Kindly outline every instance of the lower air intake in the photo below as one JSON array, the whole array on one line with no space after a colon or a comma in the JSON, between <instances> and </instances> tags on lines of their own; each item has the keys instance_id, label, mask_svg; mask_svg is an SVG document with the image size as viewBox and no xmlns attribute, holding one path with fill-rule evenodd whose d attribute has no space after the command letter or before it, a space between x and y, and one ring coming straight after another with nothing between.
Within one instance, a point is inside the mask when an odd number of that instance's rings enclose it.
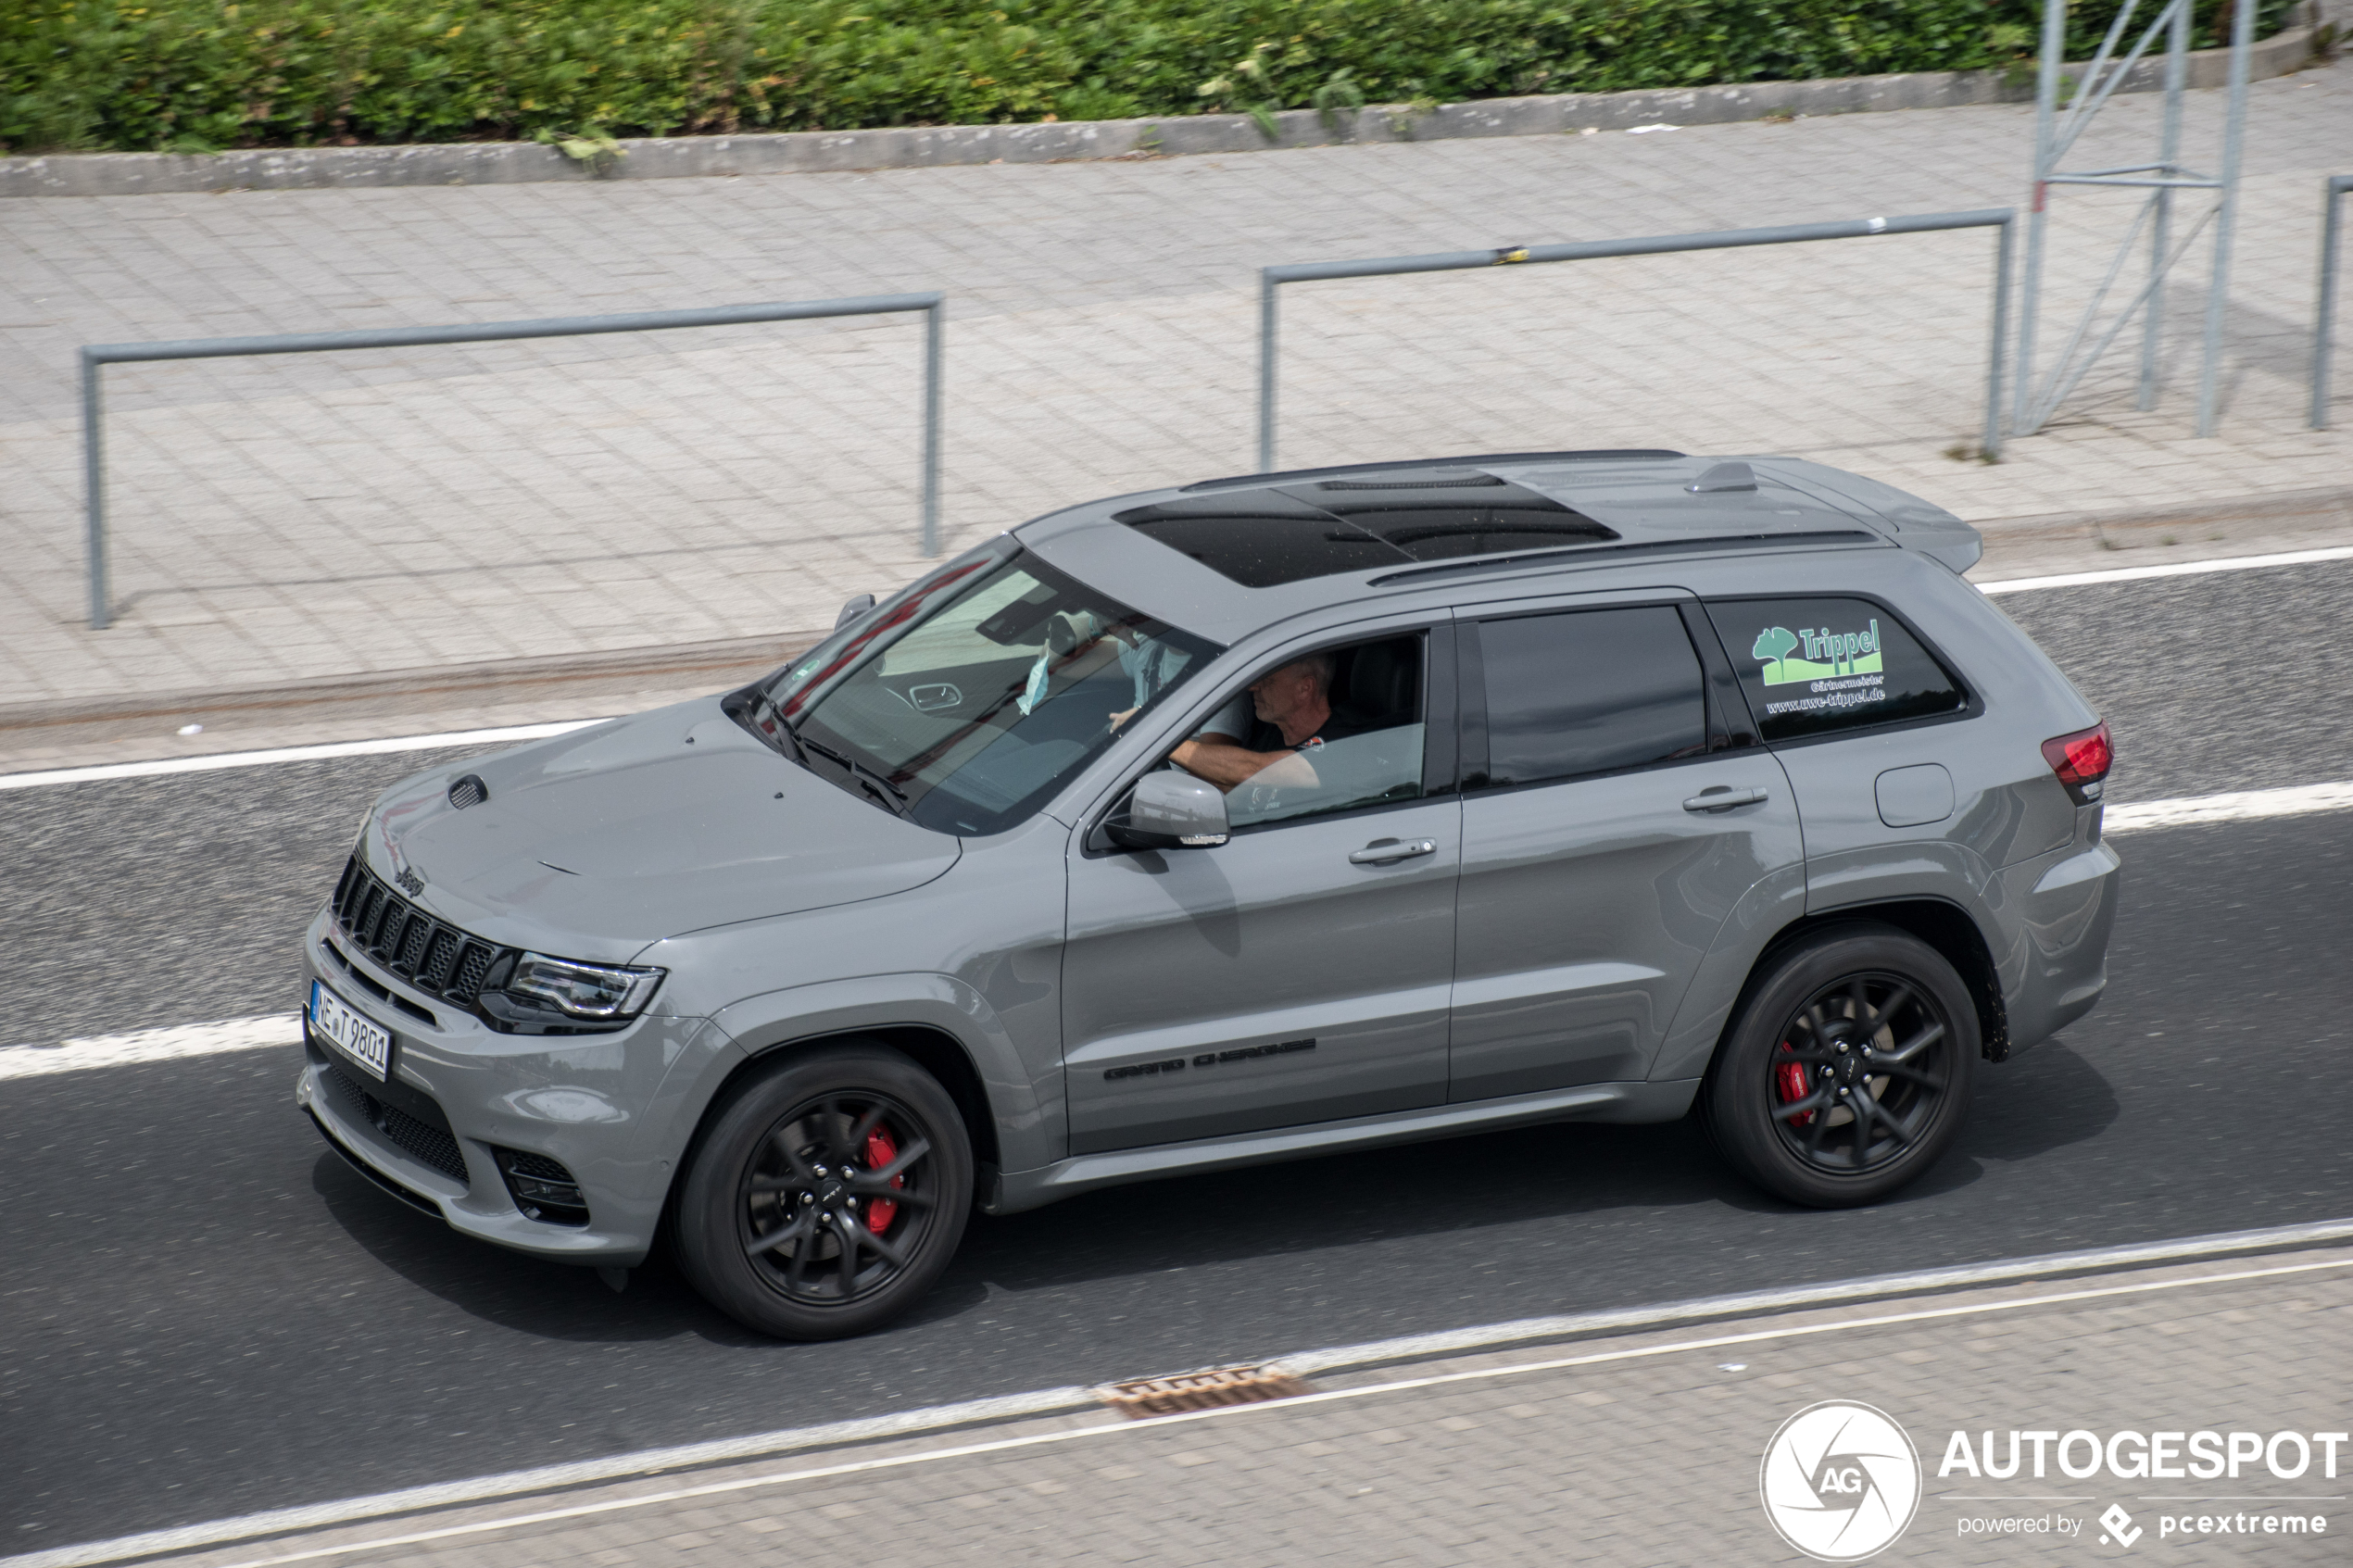
<instances>
[{"instance_id":1,"label":"lower air intake","mask_svg":"<svg viewBox=\"0 0 2353 1568\"><path fill-rule=\"evenodd\" d=\"M349 1120L364 1122L418 1161L463 1185L469 1181L469 1174L460 1147L452 1133L377 1097L332 1061L321 1068L324 1084L338 1110Z\"/></svg>"}]
</instances>

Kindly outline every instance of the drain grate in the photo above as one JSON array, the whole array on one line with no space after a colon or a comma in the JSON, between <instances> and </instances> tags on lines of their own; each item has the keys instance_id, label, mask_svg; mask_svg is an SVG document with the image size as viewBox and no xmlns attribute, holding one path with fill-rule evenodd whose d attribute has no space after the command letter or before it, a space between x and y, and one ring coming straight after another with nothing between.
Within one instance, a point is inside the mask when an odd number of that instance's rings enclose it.
<instances>
[{"instance_id":1,"label":"drain grate","mask_svg":"<svg viewBox=\"0 0 2353 1568\"><path fill-rule=\"evenodd\" d=\"M1312 1391L1304 1382L1273 1366L1241 1365L1116 1383L1099 1392L1102 1402L1135 1419L1296 1397Z\"/></svg>"}]
</instances>

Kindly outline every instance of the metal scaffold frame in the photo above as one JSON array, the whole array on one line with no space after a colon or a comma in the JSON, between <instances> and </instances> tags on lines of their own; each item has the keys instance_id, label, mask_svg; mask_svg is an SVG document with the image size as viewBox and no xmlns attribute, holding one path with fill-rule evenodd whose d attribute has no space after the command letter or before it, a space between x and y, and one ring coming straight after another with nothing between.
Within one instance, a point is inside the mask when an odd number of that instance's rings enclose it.
<instances>
[{"instance_id":1,"label":"metal scaffold frame","mask_svg":"<svg viewBox=\"0 0 2353 1568\"><path fill-rule=\"evenodd\" d=\"M2219 371L2236 207L2256 0L2233 0L2224 130L2218 173L2205 175L2183 164L2181 147L2192 29L2192 0L2164 0L2125 56L2115 54L2141 3L2125 0L2063 109L2067 0L2045 0L2038 86L2033 182L2020 300L2013 431L2023 435L2040 430L2137 316L2143 324L2136 407L2154 408L2161 382L2163 308L2167 276L2210 224L2213 231L2196 426L2198 436L2213 434L2218 412ZM2046 374L2037 377L2035 338L2041 312L2048 196L2054 186L2119 186L2149 192L2108 269ZM2160 32L2164 33L2162 108L2157 157L2149 163L2087 169L2062 167L2102 107L2138 68ZM2146 232L2147 279L2120 312L2100 329L2100 311ZM2212 203L2175 239L2175 193L2212 191Z\"/></svg>"}]
</instances>

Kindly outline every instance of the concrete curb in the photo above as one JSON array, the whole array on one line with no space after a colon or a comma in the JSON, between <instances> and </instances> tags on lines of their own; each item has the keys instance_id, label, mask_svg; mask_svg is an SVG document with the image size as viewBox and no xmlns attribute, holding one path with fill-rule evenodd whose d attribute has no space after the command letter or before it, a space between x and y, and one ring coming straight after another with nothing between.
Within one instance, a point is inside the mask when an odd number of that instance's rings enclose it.
<instances>
[{"instance_id":1,"label":"concrete curb","mask_svg":"<svg viewBox=\"0 0 2353 1568\"><path fill-rule=\"evenodd\" d=\"M537 143L484 143L357 147L245 149L211 156L117 153L0 158L0 198L291 189L488 184L680 178L1225 154L1339 144L1519 136L1962 106L2032 100L2032 82L2012 85L1997 71L1918 73L1478 100L1420 112L1400 104L1365 107L1328 126L1315 109L1278 112L1273 140L1247 115L637 139L620 143L625 154L602 173ZM2312 29L2294 27L2251 47L2250 76L2263 81L2297 69L2312 56ZM2202 88L2224 85L2229 51L2213 48L2190 55L2190 85ZM2147 92L2161 87L2161 60L2143 60L2120 92Z\"/></svg>"}]
</instances>

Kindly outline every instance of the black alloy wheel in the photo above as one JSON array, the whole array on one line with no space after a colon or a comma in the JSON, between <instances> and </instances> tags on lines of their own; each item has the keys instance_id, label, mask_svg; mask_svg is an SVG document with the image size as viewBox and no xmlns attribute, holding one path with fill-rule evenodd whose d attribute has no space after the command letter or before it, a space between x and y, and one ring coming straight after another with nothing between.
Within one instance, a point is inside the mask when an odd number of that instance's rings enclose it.
<instances>
[{"instance_id":1,"label":"black alloy wheel","mask_svg":"<svg viewBox=\"0 0 2353 1568\"><path fill-rule=\"evenodd\" d=\"M1786 1148L1812 1168L1837 1174L1864 1173L1884 1165L1913 1145L1931 1123L1951 1079L1947 1056L1952 1029L1934 999L1911 982L1890 972L1868 972L1840 978L1807 1000L1786 1021L1768 1068L1772 1076L1773 1123Z\"/></svg>"},{"instance_id":2,"label":"black alloy wheel","mask_svg":"<svg viewBox=\"0 0 2353 1568\"><path fill-rule=\"evenodd\" d=\"M1919 937L1872 922L1852 922L1826 928L1765 957L1703 1086L1703 1111L1717 1147L1750 1180L1786 1199L1814 1207L1844 1207L1875 1201L1922 1173L1951 1146L1966 1114L1982 1038L1974 1004L1953 965Z\"/></svg>"},{"instance_id":3,"label":"black alloy wheel","mask_svg":"<svg viewBox=\"0 0 2353 1568\"><path fill-rule=\"evenodd\" d=\"M807 1340L840 1337L869 1331L902 1312L934 1284L956 1250L972 1202L973 1171L968 1135L952 1101L939 1085L903 1054L877 1044L838 1044L755 1067L711 1116L679 1192L675 1229L682 1267L701 1294L746 1325L780 1337Z\"/></svg>"},{"instance_id":4,"label":"black alloy wheel","mask_svg":"<svg viewBox=\"0 0 2353 1568\"><path fill-rule=\"evenodd\" d=\"M842 1305L885 1288L912 1262L938 1201L935 1151L912 1112L886 1096L853 1092L823 1095L785 1113L761 1142L740 1182L736 1215L739 1245L766 1284L791 1301L820 1307Z\"/></svg>"}]
</instances>

